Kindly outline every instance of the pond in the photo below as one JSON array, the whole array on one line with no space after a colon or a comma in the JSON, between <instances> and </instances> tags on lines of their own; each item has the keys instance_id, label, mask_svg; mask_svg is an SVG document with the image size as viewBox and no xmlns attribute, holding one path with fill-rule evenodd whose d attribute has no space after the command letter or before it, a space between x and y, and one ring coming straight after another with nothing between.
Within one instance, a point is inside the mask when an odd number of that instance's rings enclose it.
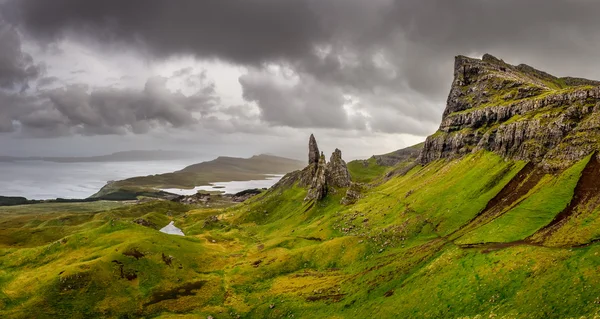
<instances>
[{"instance_id":1,"label":"pond","mask_svg":"<svg viewBox=\"0 0 600 319\"><path fill-rule=\"evenodd\" d=\"M164 232L163 233L176 235L185 236L181 229L175 226L173 221L171 221L168 225L160 229L160 232Z\"/></svg>"}]
</instances>

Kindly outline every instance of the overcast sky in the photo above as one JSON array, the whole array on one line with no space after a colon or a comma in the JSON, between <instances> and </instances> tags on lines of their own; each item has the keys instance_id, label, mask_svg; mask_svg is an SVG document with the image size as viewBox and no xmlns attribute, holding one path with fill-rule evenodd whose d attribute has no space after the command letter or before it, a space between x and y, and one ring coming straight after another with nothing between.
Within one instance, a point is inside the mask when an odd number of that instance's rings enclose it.
<instances>
[{"instance_id":1,"label":"overcast sky","mask_svg":"<svg viewBox=\"0 0 600 319\"><path fill-rule=\"evenodd\" d=\"M419 143L438 128L452 77L453 56L460 54L478 57L488 52L512 64L525 63L560 76L575 76L600 79L600 64L597 57L600 50L600 1L584 0L239 0L85 0L0 0L0 155L93 155L132 149L166 149L189 150L212 155L248 156L262 152L304 158L310 133L314 133L322 149L329 153L338 146L347 158L366 157Z\"/></svg>"}]
</instances>

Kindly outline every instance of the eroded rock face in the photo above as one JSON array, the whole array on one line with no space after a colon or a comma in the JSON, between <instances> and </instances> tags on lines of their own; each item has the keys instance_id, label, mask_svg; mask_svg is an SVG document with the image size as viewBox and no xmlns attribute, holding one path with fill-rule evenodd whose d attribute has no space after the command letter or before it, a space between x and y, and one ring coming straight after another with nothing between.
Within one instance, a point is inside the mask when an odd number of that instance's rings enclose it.
<instances>
[{"instance_id":1,"label":"eroded rock face","mask_svg":"<svg viewBox=\"0 0 600 319\"><path fill-rule=\"evenodd\" d=\"M454 78L441 124L438 131L427 139L418 160L422 165L438 159L456 157L480 150L492 151L504 157L521 160L529 160L551 166L565 166L587 155L597 149L600 136L600 82L575 78L558 78L526 65L512 66L486 53L481 60L458 56L455 61Z\"/></svg>"},{"instance_id":2,"label":"eroded rock face","mask_svg":"<svg viewBox=\"0 0 600 319\"><path fill-rule=\"evenodd\" d=\"M325 155L321 154L318 162L314 171L307 195L305 200L313 200L311 199L319 200L323 198L327 195L328 188L326 176L327 164L326 166Z\"/></svg>"},{"instance_id":3,"label":"eroded rock face","mask_svg":"<svg viewBox=\"0 0 600 319\"><path fill-rule=\"evenodd\" d=\"M333 153L328 164L322 151L315 160L315 155L318 150L317 142L312 133L309 140L309 165L301 171L299 178L299 185L308 188L308 192L305 200L319 200L325 197L329 191L335 190L331 187L337 187L341 188L350 186L351 180L349 172L346 164L342 157L341 151L337 148Z\"/></svg>"},{"instance_id":4,"label":"eroded rock face","mask_svg":"<svg viewBox=\"0 0 600 319\"><path fill-rule=\"evenodd\" d=\"M327 165L327 172L326 177L328 184L337 187L346 187L350 186L351 182L351 178L346 163L342 158L342 154L340 150L336 148L330 157L330 161Z\"/></svg>"},{"instance_id":5,"label":"eroded rock face","mask_svg":"<svg viewBox=\"0 0 600 319\"><path fill-rule=\"evenodd\" d=\"M320 156L320 152L315 138L313 134L311 134L309 140L309 159L308 164L318 164Z\"/></svg>"}]
</instances>

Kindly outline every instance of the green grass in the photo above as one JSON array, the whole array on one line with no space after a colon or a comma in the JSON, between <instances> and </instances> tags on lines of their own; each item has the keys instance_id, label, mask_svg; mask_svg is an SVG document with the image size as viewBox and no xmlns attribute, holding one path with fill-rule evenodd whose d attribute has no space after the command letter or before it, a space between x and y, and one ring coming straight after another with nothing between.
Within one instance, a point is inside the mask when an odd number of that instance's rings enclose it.
<instances>
[{"instance_id":1,"label":"green grass","mask_svg":"<svg viewBox=\"0 0 600 319\"><path fill-rule=\"evenodd\" d=\"M378 183L365 186L362 196L355 205L340 205L346 189L338 189L321 201L304 201L306 190L297 186L271 190L233 207L203 208L162 201L116 207L98 206L102 203L79 203L75 206L47 206L47 211L32 212L37 205L8 208L14 211L0 213L0 313L3 318L29 318L34 312L37 318L207 318L318 318L582 318L594 318L600 301L600 243L581 248L554 246L575 241L560 230L547 243L554 248L524 245L496 250L460 247L470 235L473 242L509 241L527 236L546 223L568 202L587 159L561 172L547 176L517 205L504 214L454 242L447 236L469 224L485 206L526 164L505 160L489 152L480 152L456 160L438 161L389 178L371 172L370 178ZM592 239L597 234L598 210L591 207L563 226L580 240ZM131 221L141 217L161 227L172 221L185 232L185 237L164 234ZM206 218L217 215L219 220L208 225ZM135 258L136 251L144 255Z\"/></svg>"},{"instance_id":2,"label":"green grass","mask_svg":"<svg viewBox=\"0 0 600 319\"><path fill-rule=\"evenodd\" d=\"M367 160L357 160L349 162L347 166L350 173L353 181L365 183L370 182L382 176L386 171L390 169L389 167L379 165L376 163L376 159L372 157Z\"/></svg>"},{"instance_id":3,"label":"green grass","mask_svg":"<svg viewBox=\"0 0 600 319\"><path fill-rule=\"evenodd\" d=\"M511 208L499 218L469 233L459 240L461 244L488 242L510 242L526 238L542 227L551 222L553 218L567 206L571 200L577 182L590 157L588 156L558 176L554 176L548 175L539 182L538 185L527 194L525 199L516 206Z\"/></svg>"}]
</instances>

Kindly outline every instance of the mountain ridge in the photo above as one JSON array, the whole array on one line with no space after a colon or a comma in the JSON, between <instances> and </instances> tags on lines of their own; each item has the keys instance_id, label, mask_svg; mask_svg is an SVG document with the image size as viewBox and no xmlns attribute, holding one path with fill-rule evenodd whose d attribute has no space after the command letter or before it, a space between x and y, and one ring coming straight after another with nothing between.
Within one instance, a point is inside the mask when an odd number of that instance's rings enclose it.
<instances>
[{"instance_id":1,"label":"mountain ridge","mask_svg":"<svg viewBox=\"0 0 600 319\"><path fill-rule=\"evenodd\" d=\"M7 156L0 156L0 162L4 162L37 160L61 163L97 162L131 161L173 160L197 158L202 155L194 152L182 151L147 150L130 150L111 153L112 154L94 156L68 157L36 156L23 157Z\"/></svg>"},{"instance_id":2,"label":"mountain ridge","mask_svg":"<svg viewBox=\"0 0 600 319\"><path fill-rule=\"evenodd\" d=\"M600 82L596 81L569 77L558 78L523 64L517 66L513 66L486 53L481 60L458 55L455 59L454 78L440 126L437 132L426 139L423 151L419 157L419 163L426 164L436 159L453 158L483 149L494 152L504 157L520 160L531 160L552 167L566 167L599 148L596 142L600 137Z\"/></svg>"}]
</instances>

